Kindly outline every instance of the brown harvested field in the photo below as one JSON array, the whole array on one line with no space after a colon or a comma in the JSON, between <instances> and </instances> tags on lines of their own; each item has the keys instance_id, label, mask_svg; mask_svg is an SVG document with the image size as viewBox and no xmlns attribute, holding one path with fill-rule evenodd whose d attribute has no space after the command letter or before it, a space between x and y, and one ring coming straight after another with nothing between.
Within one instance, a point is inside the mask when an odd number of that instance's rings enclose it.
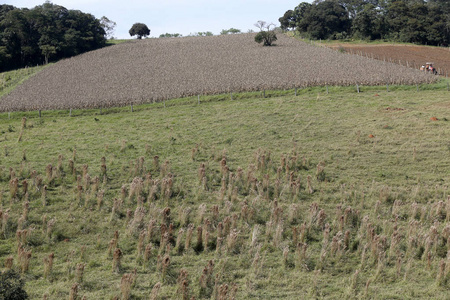
<instances>
[{"instance_id":1,"label":"brown harvested field","mask_svg":"<svg viewBox=\"0 0 450 300\"><path fill-rule=\"evenodd\" d=\"M427 46L407 45L400 44L398 45L391 45L383 44L375 45L359 44L355 45L343 44L329 46L334 50L343 49L350 53L366 56L380 60L385 60L413 68L418 69L427 62L433 62L435 67L436 67L441 75L447 75L450 70L450 48L436 47Z\"/></svg>"},{"instance_id":2,"label":"brown harvested field","mask_svg":"<svg viewBox=\"0 0 450 300\"><path fill-rule=\"evenodd\" d=\"M292 38L280 35L276 47L264 47L254 42L254 34L241 34L224 36L154 39L140 40L108 47L59 62L37 74L11 93L0 100L0 111L108 107L144 103L201 94L211 94L326 85L353 85L411 84L435 81L434 77L406 67L394 67L389 63L341 53L325 48L310 45Z\"/></svg>"}]
</instances>

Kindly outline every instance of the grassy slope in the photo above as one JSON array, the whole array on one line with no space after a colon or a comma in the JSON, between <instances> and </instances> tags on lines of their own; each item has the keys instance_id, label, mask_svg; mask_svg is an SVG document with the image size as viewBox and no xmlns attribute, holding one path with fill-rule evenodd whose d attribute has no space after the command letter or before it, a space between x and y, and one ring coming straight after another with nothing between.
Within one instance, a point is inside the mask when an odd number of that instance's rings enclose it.
<instances>
[{"instance_id":1,"label":"grassy slope","mask_svg":"<svg viewBox=\"0 0 450 300\"><path fill-rule=\"evenodd\" d=\"M162 279L154 258L146 269L135 260L137 237L127 234L124 218L109 222L112 199L120 196L120 186L131 183L130 166L140 155L145 157L146 167L151 170L152 155L159 155L161 162L169 159L176 187L184 192L166 203L156 202L158 209L170 205L176 225L180 207L191 207L193 211L192 221L197 225L196 212L200 203L206 203L209 209L215 202L221 207L221 219L226 215L223 204L217 200L221 177L213 172L220 169L220 162L209 157L219 157L226 148L228 166L235 172L239 165L246 170L249 164L254 163L254 153L260 148L271 152L274 166L278 166L281 155L295 150L309 161L310 170L299 173L305 186L306 175L314 176L316 164L324 161L327 182L312 181L316 192L309 196L302 187L301 197L295 201L286 194L279 197L286 221L283 242L278 248L264 238L265 225L261 224L261 255L265 258L262 272L256 276L251 264L255 254L247 249L254 221L247 225L240 219L239 224L243 246L239 253L217 255L213 252L195 254L192 250L182 255L172 254L171 272L160 293L163 297L173 297L176 290L175 280L181 267L188 269L192 294L198 296L201 271L209 259L216 260L215 274L222 274L221 283L238 283L238 298L279 298L294 299L317 296L335 298L363 295L366 282L370 278L369 296L375 298L444 298L448 288L436 285L436 275L439 258L434 258L431 269L427 270L425 261L414 259L406 281L402 280L406 267L405 262L400 279L395 279L395 263L389 262L379 278L375 277L376 264L370 261L361 269L358 251L346 254L340 259L331 258L321 273L293 267L295 254L290 227L307 221L310 204L315 202L328 213L326 221L334 227L337 204L361 210L360 216L369 215L382 234L390 235L392 200L397 199L404 201L399 226L402 232L406 232L410 204L415 201L431 210L431 203L446 199L450 170L448 130L448 91L425 92L372 90L360 94L338 89L327 95L317 90L293 96L205 103L164 108L160 105L143 106L139 111L105 115L89 114L70 118L56 113L45 114L41 120L29 117L21 142L17 142L21 125L20 118L9 120L3 114L0 119L2 153L0 163L4 168L1 184L3 191L3 209L10 208L8 168L13 167L17 175L26 177L30 170L35 169L45 178L45 166L50 163L56 166L59 153L64 156L63 168L67 172L67 161L76 149L76 166L79 173L83 164L88 164L91 177L99 175L101 157L105 156L110 180L105 186L105 204L100 212L95 210L95 197L87 208L78 205L75 198L73 177L69 175L49 190L47 207L42 207L41 196L31 185L29 225L36 228L32 238L33 257L30 270L25 276L26 288L32 299L40 298L45 292L53 299L67 298L75 276L72 269L77 262L86 262L85 276L79 294L91 299L109 298L120 293L121 274L111 273L111 258L106 255L108 244L117 229L120 233L119 245L124 253L123 265L126 273L138 268L138 279L132 293L136 299L147 299L153 285ZM212 178L216 180L209 192L198 193L197 170L201 162L207 162ZM316 230L311 233L308 252L310 266L317 264L323 234ZM15 231L11 231L1 243L0 264L11 253L17 265ZM41 232L43 214L57 220L52 238L48 240ZM43 259L51 252L55 253L52 282L43 278ZM272 204L265 200L257 204L259 220L268 221ZM11 207L11 225L13 229L22 210L22 201L14 201ZM293 201L299 205L298 219L291 223L286 220ZM286 269L282 263L282 246L290 246L289 265ZM347 288L356 269L361 270L354 293ZM240 196L239 201L253 202L256 195ZM200 148L194 162L191 158L191 151L198 144ZM425 217L423 227L426 232L433 222ZM236 202L231 210L239 215L241 204ZM380 211L374 212L375 201L382 200ZM383 201L382 192L387 190L390 201ZM160 218L154 208L148 215ZM86 246L85 255L81 255L82 244ZM133 211L136 204L126 203ZM386 110L387 106L404 110ZM440 121L431 121L429 117L437 117ZM24 151L27 161L22 162Z\"/></svg>"}]
</instances>

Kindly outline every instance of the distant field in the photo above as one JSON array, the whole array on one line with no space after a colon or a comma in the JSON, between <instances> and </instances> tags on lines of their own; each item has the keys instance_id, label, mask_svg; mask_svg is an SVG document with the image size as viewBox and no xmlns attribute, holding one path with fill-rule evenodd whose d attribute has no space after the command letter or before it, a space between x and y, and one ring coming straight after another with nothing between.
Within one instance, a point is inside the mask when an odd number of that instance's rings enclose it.
<instances>
[{"instance_id":1,"label":"distant field","mask_svg":"<svg viewBox=\"0 0 450 300\"><path fill-rule=\"evenodd\" d=\"M280 34L276 47L263 47L255 42L252 34L222 36L135 40L108 47L56 63L28 80L8 95L0 99L0 111L83 108L119 106L160 101L167 99L190 96L275 89L286 89L322 85L356 85L411 84L436 81L436 77L431 77L412 69L341 53L320 47L315 47Z\"/></svg>"},{"instance_id":2,"label":"distant field","mask_svg":"<svg viewBox=\"0 0 450 300\"><path fill-rule=\"evenodd\" d=\"M450 70L450 48L439 47L423 46L400 44L373 44L333 43L328 47L338 50L343 50L350 53L370 57L379 60L387 61L417 69L428 62L432 62L442 76L446 76Z\"/></svg>"}]
</instances>

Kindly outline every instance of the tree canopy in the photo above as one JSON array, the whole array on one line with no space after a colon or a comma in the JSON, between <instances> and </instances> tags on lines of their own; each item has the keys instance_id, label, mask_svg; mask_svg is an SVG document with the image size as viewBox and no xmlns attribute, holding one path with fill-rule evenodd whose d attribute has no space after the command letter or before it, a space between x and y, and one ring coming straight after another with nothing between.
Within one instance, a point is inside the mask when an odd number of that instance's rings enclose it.
<instances>
[{"instance_id":1,"label":"tree canopy","mask_svg":"<svg viewBox=\"0 0 450 300\"><path fill-rule=\"evenodd\" d=\"M268 24L267 22L261 20L254 24L254 26L260 29L260 33L259 31L255 36L255 41L258 43L263 43L264 46L272 46L273 44L277 39L276 34L274 30L275 25L272 23Z\"/></svg>"},{"instance_id":2,"label":"tree canopy","mask_svg":"<svg viewBox=\"0 0 450 300\"><path fill-rule=\"evenodd\" d=\"M32 9L20 9L10 5L0 5L0 71L4 71L39 64L46 62L76 55L105 46L106 41L104 29L99 20L92 15L76 10L69 10L61 6L46 2L42 5L37 6Z\"/></svg>"},{"instance_id":3,"label":"tree canopy","mask_svg":"<svg viewBox=\"0 0 450 300\"><path fill-rule=\"evenodd\" d=\"M241 31L240 29L231 28L229 29L223 29L220 33L220 35L234 34L238 34L242 32Z\"/></svg>"},{"instance_id":4,"label":"tree canopy","mask_svg":"<svg viewBox=\"0 0 450 300\"><path fill-rule=\"evenodd\" d=\"M402 42L408 42L420 44L439 45L450 45L450 0L430 0L426 1L402 0L315 0L312 4L303 2L293 9L287 10L283 16L278 19L283 30L296 30L307 37L315 39L339 39L343 38L374 39L384 39Z\"/></svg>"},{"instance_id":5,"label":"tree canopy","mask_svg":"<svg viewBox=\"0 0 450 300\"><path fill-rule=\"evenodd\" d=\"M141 23L135 23L131 28L129 31L130 36L137 36L137 39L142 39L142 37L145 37L149 35L150 33L150 29L145 24Z\"/></svg>"}]
</instances>

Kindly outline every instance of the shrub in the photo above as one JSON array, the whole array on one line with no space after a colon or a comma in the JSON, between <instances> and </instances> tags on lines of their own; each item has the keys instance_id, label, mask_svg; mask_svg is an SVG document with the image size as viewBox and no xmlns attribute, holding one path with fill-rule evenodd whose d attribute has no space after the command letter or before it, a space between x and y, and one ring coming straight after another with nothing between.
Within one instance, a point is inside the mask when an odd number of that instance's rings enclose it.
<instances>
[{"instance_id":1,"label":"shrub","mask_svg":"<svg viewBox=\"0 0 450 300\"><path fill-rule=\"evenodd\" d=\"M272 25L274 28L274 24L268 24L264 21L259 21L254 25L260 29L260 32L256 34L255 39L256 43L263 43L264 46L271 46L277 39L274 29L271 29Z\"/></svg>"},{"instance_id":2,"label":"shrub","mask_svg":"<svg viewBox=\"0 0 450 300\"><path fill-rule=\"evenodd\" d=\"M28 299L28 296L26 292L23 288L25 282L21 279L20 275L13 270L8 270L1 273L0 276L0 299L11 300L17 300Z\"/></svg>"}]
</instances>

